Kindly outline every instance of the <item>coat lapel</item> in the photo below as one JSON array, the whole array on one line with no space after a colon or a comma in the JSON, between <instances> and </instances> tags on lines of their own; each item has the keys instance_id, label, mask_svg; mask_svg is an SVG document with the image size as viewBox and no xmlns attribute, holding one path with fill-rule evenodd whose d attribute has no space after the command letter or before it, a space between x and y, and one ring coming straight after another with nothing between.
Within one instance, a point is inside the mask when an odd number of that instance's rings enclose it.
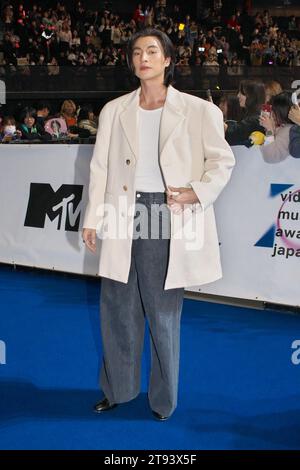
<instances>
[{"instance_id":1,"label":"coat lapel","mask_svg":"<svg viewBox=\"0 0 300 470\"><path fill-rule=\"evenodd\" d=\"M161 158L163 153L164 147L176 128L185 118L185 108L186 106L180 92L171 85L169 85L161 117L159 141L159 153ZM120 114L120 122L132 151L134 154L136 159L138 159L138 118L139 96L141 90L141 86L138 89L128 95L128 99L123 104L124 109Z\"/></svg>"},{"instance_id":2,"label":"coat lapel","mask_svg":"<svg viewBox=\"0 0 300 470\"><path fill-rule=\"evenodd\" d=\"M138 89L128 95L128 99L122 103L124 108L120 115L120 119L121 125L123 129L129 144L136 159L138 158L138 131L137 133L138 125L138 112L139 100L140 86Z\"/></svg>"},{"instance_id":3,"label":"coat lapel","mask_svg":"<svg viewBox=\"0 0 300 470\"><path fill-rule=\"evenodd\" d=\"M159 150L160 158L162 158L164 149L168 141L175 130L182 122L186 118L185 109L186 105L179 91L170 85L169 85L165 102L162 113L160 125Z\"/></svg>"}]
</instances>

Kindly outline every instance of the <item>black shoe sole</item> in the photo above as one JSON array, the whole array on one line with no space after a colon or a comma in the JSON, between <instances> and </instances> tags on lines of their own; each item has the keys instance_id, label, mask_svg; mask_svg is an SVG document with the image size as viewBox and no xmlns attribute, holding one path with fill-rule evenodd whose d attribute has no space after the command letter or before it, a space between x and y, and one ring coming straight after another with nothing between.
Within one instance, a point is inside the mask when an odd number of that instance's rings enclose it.
<instances>
[{"instance_id":1,"label":"black shoe sole","mask_svg":"<svg viewBox=\"0 0 300 470\"><path fill-rule=\"evenodd\" d=\"M101 412L109 411L117 407L117 404L115 404L108 407L105 407L101 409L99 409L93 408L93 411L98 414L103 413Z\"/></svg>"}]
</instances>

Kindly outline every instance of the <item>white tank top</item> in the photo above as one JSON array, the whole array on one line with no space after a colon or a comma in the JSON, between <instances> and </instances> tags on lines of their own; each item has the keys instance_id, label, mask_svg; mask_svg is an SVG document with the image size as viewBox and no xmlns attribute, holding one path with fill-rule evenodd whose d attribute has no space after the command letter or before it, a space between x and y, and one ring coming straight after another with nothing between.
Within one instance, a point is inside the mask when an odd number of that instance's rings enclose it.
<instances>
[{"instance_id":1,"label":"white tank top","mask_svg":"<svg viewBox=\"0 0 300 470\"><path fill-rule=\"evenodd\" d=\"M139 132L139 157L137 163L135 176L136 190L143 192L164 192L165 188L162 175L159 164L159 150L158 146L159 142L159 131L161 115L163 107L152 110L145 110L139 106L138 126Z\"/></svg>"}]
</instances>

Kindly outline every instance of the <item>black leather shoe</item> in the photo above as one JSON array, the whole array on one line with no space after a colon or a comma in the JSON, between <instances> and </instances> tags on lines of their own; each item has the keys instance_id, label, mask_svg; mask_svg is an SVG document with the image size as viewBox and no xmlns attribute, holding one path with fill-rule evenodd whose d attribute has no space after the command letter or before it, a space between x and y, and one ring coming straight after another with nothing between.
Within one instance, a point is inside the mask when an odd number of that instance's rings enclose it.
<instances>
[{"instance_id":1,"label":"black leather shoe","mask_svg":"<svg viewBox=\"0 0 300 470\"><path fill-rule=\"evenodd\" d=\"M154 411L153 409L152 412L155 418L161 421L164 421L168 419L170 417L168 416L164 416L159 413Z\"/></svg>"},{"instance_id":2,"label":"black leather shoe","mask_svg":"<svg viewBox=\"0 0 300 470\"><path fill-rule=\"evenodd\" d=\"M106 397L103 399L94 406L94 412L99 413L110 410L118 406L116 405L118 404L111 404L107 398Z\"/></svg>"}]
</instances>

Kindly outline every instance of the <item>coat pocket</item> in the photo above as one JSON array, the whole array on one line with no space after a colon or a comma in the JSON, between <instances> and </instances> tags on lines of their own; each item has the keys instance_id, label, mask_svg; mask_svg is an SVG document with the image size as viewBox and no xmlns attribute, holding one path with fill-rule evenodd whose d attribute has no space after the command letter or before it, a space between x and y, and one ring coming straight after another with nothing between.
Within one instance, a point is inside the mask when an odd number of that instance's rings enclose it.
<instances>
[{"instance_id":1,"label":"coat pocket","mask_svg":"<svg viewBox=\"0 0 300 470\"><path fill-rule=\"evenodd\" d=\"M194 210L188 207L182 213L178 214L171 213L171 228L172 238L178 240L182 240L185 244L185 250L190 251L198 250L202 248L204 243L204 228L205 218L204 211L200 209Z\"/></svg>"}]
</instances>

